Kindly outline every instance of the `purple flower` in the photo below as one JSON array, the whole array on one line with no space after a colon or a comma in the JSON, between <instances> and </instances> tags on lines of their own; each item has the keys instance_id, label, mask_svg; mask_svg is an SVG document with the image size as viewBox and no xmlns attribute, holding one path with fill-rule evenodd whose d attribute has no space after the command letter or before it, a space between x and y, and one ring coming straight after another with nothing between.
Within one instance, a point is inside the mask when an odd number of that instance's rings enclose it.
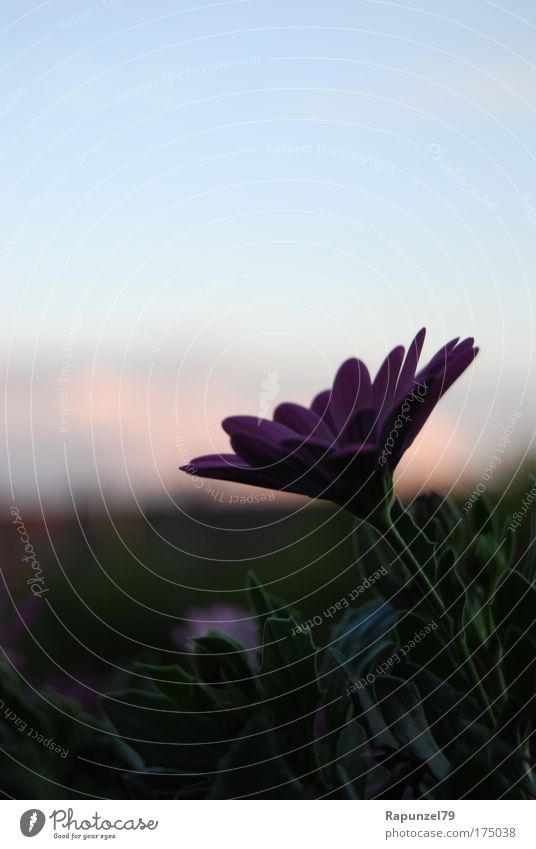
<instances>
[{"instance_id":1,"label":"purple flower","mask_svg":"<svg viewBox=\"0 0 536 849\"><path fill-rule=\"evenodd\" d=\"M173 629L173 637L177 644L184 646L191 640L204 635L210 629L215 629L237 640L249 651L258 648L258 639L257 628L254 618L243 608L230 604L215 603L205 607L190 607L184 614L185 624Z\"/></svg>"},{"instance_id":2,"label":"purple flower","mask_svg":"<svg viewBox=\"0 0 536 849\"><path fill-rule=\"evenodd\" d=\"M234 454L209 455L196 458L181 468L189 474L258 486L330 500L360 516L365 516L378 507L392 490L392 471L420 431L440 398L473 360L477 352L472 338L452 340L439 350L426 366L417 372L417 366L426 331L421 329L405 353L403 346L395 347L386 358L373 381L364 362L355 358L349 359L340 366L331 389L319 393L308 408L292 403L281 403L274 412L273 421L246 415L230 416L221 425L229 435Z\"/></svg>"},{"instance_id":3,"label":"purple flower","mask_svg":"<svg viewBox=\"0 0 536 849\"><path fill-rule=\"evenodd\" d=\"M184 614L185 624L173 629L172 636L177 645L187 648L191 640L205 635L210 630L216 630L233 638L241 644L245 650L244 657L253 671L257 670L257 651L259 647L259 637L257 625L254 617L244 609L234 604L217 603L202 607L192 607L187 609Z\"/></svg>"}]
</instances>

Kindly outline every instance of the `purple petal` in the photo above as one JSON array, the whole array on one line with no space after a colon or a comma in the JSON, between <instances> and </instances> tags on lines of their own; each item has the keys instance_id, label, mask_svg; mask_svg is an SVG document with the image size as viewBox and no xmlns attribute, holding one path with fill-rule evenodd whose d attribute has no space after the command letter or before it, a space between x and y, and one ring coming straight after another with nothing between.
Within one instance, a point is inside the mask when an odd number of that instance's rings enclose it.
<instances>
[{"instance_id":1,"label":"purple petal","mask_svg":"<svg viewBox=\"0 0 536 849\"><path fill-rule=\"evenodd\" d=\"M422 328L417 334L409 347L403 364L401 368L396 390L394 402L396 404L403 400L415 376L417 364L421 353L426 333L426 329Z\"/></svg>"},{"instance_id":2,"label":"purple petal","mask_svg":"<svg viewBox=\"0 0 536 849\"><path fill-rule=\"evenodd\" d=\"M274 421L278 422L293 430L297 433L306 436L313 435L320 439L324 440L328 445L332 443L334 439L334 435L327 425L317 413L313 411L296 404L290 403L282 403L274 410Z\"/></svg>"},{"instance_id":3,"label":"purple petal","mask_svg":"<svg viewBox=\"0 0 536 849\"><path fill-rule=\"evenodd\" d=\"M380 414L376 408L370 406L362 409L359 409L352 415L350 420L343 432L343 437L339 441L340 446L344 446L350 443L375 442L380 423Z\"/></svg>"},{"instance_id":4,"label":"purple petal","mask_svg":"<svg viewBox=\"0 0 536 849\"><path fill-rule=\"evenodd\" d=\"M234 449L256 470L269 474L277 482L277 488L310 495L312 489L317 496L331 485L333 477L326 473L320 458L313 453L313 448L326 455L326 447L322 444L305 443L299 438L285 440L284 446L276 447L257 438L243 434L236 434L231 440Z\"/></svg>"},{"instance_id":5,"label":"purple petal","mask_svg":"<svg viewBox=\"0 0 536 849\"><path fill-rule=\"evenodd\" d=\"M331 390L324 390L315 397L311 405L311 410L317 414L326 424L334 436L337 434L337 428L331 414L330 406Z\"/></svg>"},{"instance_id":6,"label":"purple petal","mask_svg":"<svg viewBox=\"0 0 536 849\"><path fill-rule=\"evenodd\" d=\"M439 400L456 380L467 368L477 355L478 349L472 347L472 341L470 346L462 344L460 353L456 350L450 354L448 363L426 377L418 385L415 381L415 387L425 384L427 388L422 403L412 406L412 416L407 428L402 428L399 433L399 438L393 452L393 461L395 466L402 454L412 443L426 422Z\"/></svg>"},{"instance_id":7,"label":"purple petal","mask_svg":"<svg viewBox=\"0 0 536 849\"><path fill-rule=\"evenodd\" d=\"M252 485L268 488L279 488L277 476L264 469L263 470L253 469L240 458L233 455L222 455L234 459L234 463L222 461L219 455L208 455L203 457L194 458L188 466L181 467L182 470L192 475L207 478Z\"/></svg>"},{"instance_id":8,"label":"purple petal","mask_svg":"<svg viewBox=\"0 0 536 849\"><path fill-rule=\"evenodd\" d=\"M223 420L222 426L226 433L231 437L237 434L249 434L276 445L280 443L283 438L297 435L295 431L281 423L265 419L259 419L253 416L245 415L230 416Z\"/></svg>"},{"instance_id":9,"label":"purple petal","mask_svg":"<svg viewBox=\"0 0 536 849\"><path fill-rule=\"evenodd\" d=\"M314 470L317 475L322 479L325 484L329 483L332 476L329 467L328 461L333 452L322 443L316 442L312 440L303 441L298 438L289 438L282 443L282 447L287 451L289 456L294 457L300 464Z\"/></svg>"},{"instance_id":10,"label":"purple petal","mask_svg":"<svg viewBox=\"0 0 536 849\"><path fill-rule=\"evenodd\" d=\"M370 375L367 368L362 361L352 358L343 363L337 372L334 382L329 406L332 418L337 427L339 432L343 431L358 407L371 405L372 395Z\"/></svg>"},{"instance_id":11,"label":"purple petal","mask_svg":"<svg viewBox=\"0 0 536 849\"><path fill-rule=\"evenodd\" d=\"M256 435L252 435L248 433L235 433L231 438L231 444L235 452L252 468L261 468L273 466L286 458L284 449L279 446L265 440Z\"/></svg>"},{"instance_id":12,"label":"purple petal","mask_svg":"<svg viewBox=\"0 0 536 849\"><path fill-rule=\"evenodd\" d=\"M314 444L311 439L306 443L295 437L284 441L284 445L277 447L247 434L236 434L231 440L234 448L250 465L251 471L257 473L257 468L262 474L269 475L274 481L272 488L322 498L332 497L327 494L333 487L333 474L326 473L326 468L312 452L315 447L318 452L326 453L326 447L322 444Z\"/></svg>"},{"instance_id":13,"label":"purple petal","mask_svg":"<svg viewBox=\"0 0 536 849\"><path fill-rule=\"evenodd\" d=\"M358 442L345 445L332 452L331 457L335 460L348 460L357 455L371 455L378 454L378 447L375 443L363 442Z\"/></svg>"},{"instance_id":14,"label":"purple petal","mask_svg":"<svg viewBox=\"0 0 536 849\"><path fill-rule=\"evenodd\" d=\"M196 469L206 466L212 466L219 464L223 466L232 465L243 465L243 463L237 455L233 454L213 454L211 455L204 455L194 458L187 464L179 467L181 470L193 475Z\"/></svg>"},{"instance_id":15,"label":"purple petal","mask_svg":"<svg viewBox=\"0 0 536 849\"><path fill-rule=\"evenodd\" d=\"M380 408L389 408L392 404L396 386L404 356L404 350L403 346L397 346L388 354L378 372L373 385L373 394L374 404Z\"/></svg>"},{"instance_id":16,"label":"purple petal","mask_svg":"<svg viewBox=\"0 0 536 849\"><path fill-rule=\"evenodd\" d=\"M333 453L331 460L332 466L345 480L346 498L355 494L366 485L369 478L377 471L378 449L376 445L368 443L358 443L351 445L347 445Z\"/></svg>"},{"instance_id":17,"label":"purple petal","mask_svg":"<svg viewBox=\"0 0 536 849\"><path fill-rule=\"evenodd\" d=\"M447 363L450 355L456 347L460 337L456 337L441 348L432 358L426 366L417 374L415 379L421 382L426 379L427 375L436 370L436 368L443 366ZM469 341L472 347L473 339L460 343L462 347Z\"/></svg>"}]
</instances>

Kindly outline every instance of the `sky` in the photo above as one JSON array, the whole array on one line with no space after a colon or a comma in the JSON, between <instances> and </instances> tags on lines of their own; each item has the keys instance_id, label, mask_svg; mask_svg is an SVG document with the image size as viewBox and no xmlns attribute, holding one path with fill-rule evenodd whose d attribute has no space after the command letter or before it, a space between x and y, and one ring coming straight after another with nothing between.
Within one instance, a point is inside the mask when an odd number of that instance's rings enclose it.
<instances>
[{"instance_id":1,"label":"sky","mask_svg":"<svg viewBox=\"0 0 536 849\"><path fill-rule=\"evenodd\" d=\"M424 359L452 336L474 336L481 349L475 364L442 401L404 473L407 481L448 487L468 478L479 481L513 413L519 413L504 462L517 463L531 447L534 416L534 275L536 247L536 6L531 2L376 2L369 0L294 2L133 2L117 0L28 3L5 3L0 35L3 61L0 102L3 224L0 246L4 326L0 343L6 411L1 498L17 503L68 503L74 492L138 501L192 494L190 481L176 470L186 456L227 449L219 421L230 412L258 412L265 380L277 386L271 406L286 399L305 403L330 383L341 360L356 354L376 369L387 351L428 327Z\"/></svg>"}]
</instances>

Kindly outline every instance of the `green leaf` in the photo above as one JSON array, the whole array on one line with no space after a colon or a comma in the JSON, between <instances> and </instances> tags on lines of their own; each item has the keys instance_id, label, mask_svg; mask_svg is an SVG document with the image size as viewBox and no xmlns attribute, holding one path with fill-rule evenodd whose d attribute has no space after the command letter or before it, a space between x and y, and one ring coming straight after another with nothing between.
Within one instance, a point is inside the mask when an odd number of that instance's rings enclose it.
<instances>
[{"instance_id":1,"label":"green leaf","mask_svg":"<svg viewBox=\"0 0 536 849\"><path fill-rule=\"evenodd\" d=\"M405 613L400 616L396 626L398 652L403 664L412 663L415 668L423 667L427 670L442 679L457 678L458 674L458 667L452 660L450 656L448 646L440 636L441 632L440 627L434 628L434 623L438 625L436 621L427 621L414 613ZM396 667L399 674L401 667Z\"/></svg>"},{"instance_id":2,"label":"green leaf","mask_svg":"<svg viewBox=\"0 0 536 849\"><path fill-rule=\"evenodd\" d=\"M522 565L523 573L529 582L536 582L536 499L530 504L529 533L527 549L522 560ZM536 479L532 474L529 478L529 492L535 491L536 486Z\"/></svg>"},{"instance_id":3,"label":"green leaf","mask_svg":"<svg viewBox=\"0 0 536 849\"><path fill-rule=\"evenodd\" d=\"M265 619L270 616L284 617L289 616L296 618L298 620L301 618L299 613L280 597L267 591L253 572L249 572L247 576L247 592L251 608L258 618L262 629Z\"/></svg>"},{"instance_id":4,"label":"green leaf","mask_svg":"<svg viewBox=\"0 0 536 849\"><path fill-rule=\"evenodd\" d=\"M209 799L234 799L243 797L262 799L288 799L303 798L304 792L303 786L292 774L287 763L279 751L277 738L266 714L260 713L249 721L244 728L241 736L232 746L219 763L217 776L209 795Z\"/></svg>"},{"instance_id":5,"label":"green leaf","mask_svg":"<svg viewBox=\"0 0 536 849\"><path fill-rule=\"evenodd\" d=\"M497 522L496 510L494 510L488 498L485 494L481 494L474 504L470 512L470 516L475 533L480 536L485 535L495 538L497 537L499 530Z\"/></svg>"},{"instance_id":6,"label":"green leaf","mask_svg":"<svg viewBox=\"0 0 536 849\"><path fill-rule=\"evenodd\" d=\"M192 661L199 678L206 684L211 686L235 684L235 688L243 692L250 699L254 701L257 697L257 691L251 668L247 660L247 650L238 642L229 636L214 630L210 630L204 635L191 641L194 648Z\"/></svg>"},{"instance_id":7,"label":"green leaf","mask_svg":"<svg viewBox=\"0 0 536 849\"><path fill-rule=\"evenodd\" d=\"M250 571L247 576L247 591L251 607L259 618L274 615L281 615L286 613L286 603L276 596L266 591L255 574Z\"/></svg>"},{"instance_id":8,"label":"green leaf","mask_svg":"<svg viewBox=\"0 0 536 849\"><path fill-rule=\"evenodd\" d=\"M368 731L368 740L374 748L384 749L387 751L395 752L399 749L398 741L390 729L389 725L375 699L374 691L369 687L361 687L357 689L357 698L361 706L362 710L357 716L357 720L365 726Z\"/></svg>"},{"instance_id":9,"label":"green leaf","mask_svg":"<svg viewBox=\"0 0 536 849\"><path fill-rule=\"evenodd\" d=\"M425 572L433 578L435 542L431 541L420 527L416 523L409 511L403 509L399 501L394 500L391 510L392 519L397 531L404 541Z\"/></svg>"},{"instance_id":10,"label":"green leaf","mask_svg":"<svg viewBox=\"0 0 536 849\"><path fill-rule=\"evenodd\" d=\"M354 706L353 701L348 694L348 679L341 667L329 650L322 666L323 672L320 682L324 692L319 704L319 710L324 718L322 732L320 733L315 719L315 739L314 744L316 757L320 770L320 776L327 792L339 783L335 769L337 757L337 748L339 729L346 725L350 720L354 720Z\"/></svg>"},{"instance_id":11,"label":"green leaf","mask_svg":"<svg viewBox=\"0 0 536 849\"><path fill-rule=\"evenodd\" d=\"M507 629L503 643L503 657L502 668L509 694L517 699L523 711L533 720L535 719L536 687L536 642L530 635L514 625L510 625Z\"/></svg>"},{"instance_id":12,"label":"green leaf","mask_svg":"<svg viewBox=\"0 0 536 849\"><path fill-rule=\"evenodd\" d=\"M312 742L314 716L320 697L320 692L318 687L316 662L317 652L308 632L297 631L296 621L290 618L271 617L265 622L260 680L266 697L268 707L278 723L285 724L294 722L303 742L308 744Z\"/></svg>"},{"instance_id":13,"label":"green leaf","mask_svg":"<svg viewBox=\"0 0 536 849\"><path fill-rule=\"evenodd\" d=\"M464 630L464 634L467 645L471 654L480 652L485 643L491 648L494 641L493 636L487 641L488 629L488 623L486 617L486 608L478 598L468 592L466 595L462 610L461 624Z\"/></svg>"},{"instance_id":14,"label":"green leaf","mask_svg":"<svg viewBox=\"0 0 536 849\"><path fill-rule=\"evenodd\" d=\"M509 517L505 520L500 539L504 541L502 547L505 564L505 569L510 569L514 567L516 552L516 535L514 530L510 526L510 518ZM536 575L530 575L525 572L525 577L532 581Z\"/></svg>"},{"instance_id":15,"label":"green leaf","mask_svg":"<svg viewBox=\"0 0 536 849\"><path fill-rule=\"evenodd\" d=\"M452 498L442 496L436 493L431 492L419 495L410 503L409 509L417 524L431 541L438 543L445 540L456 548L456 542L459 536L459 528L461 524L461 517L459 508Z\"/></svg>"},{"instance_id":16,"label":"green leaf","mask_svg":"<svg viewBox=\"0 0 536 849\"><path fill-rule=\"evenodd\" d=\"M466 593L466 589L459 572L458 560L455 550L449 545L444 545L436 552L434 573L436 587L446 608L454 607L455 608L462 604Z\"/></svg>"},{"instance_id":17,"label":"green leaf","mask_svg":"<svg viewBox=\"0 0 536 849\"><path fill-rule=\"evenodd\" d=\"M354 681L358 680L368 672L373 662L393 646L393 629L398 617L398 613L392 605L383 599L377 599L362 605L356 609L346 611L342 619L333 629L331 633L330 646L338 652L339 661L342 656L349 677Z\"/></svg>"},{"instance_id":18,"label":"green leaf","mask_svg":"<svg viewBox=\"0 0 536 849\"><path fill-rule=\"evenodd\" d=\"M377 704L391 733L397 740L400 746L407 749L418 762L426 763L428 769L436 780L443 780L449 772L449 762L438 745L430 729L422 704L422 698L417 688L413 683L388 675L384 675L377 678L373 685Z\"/></svg>"},{"instance_id":19,"label":"green leaf","mask_svg":"<svg viewBox=\"0 0 536 849\"><path fill-rule=\"evenodd\" d=\"M494 621L502 641L506 636L507 629L511 626L516 627L536 640L536 588L522 575L516 571L508 571L500 582L493 597L492 608Z\"/></svg>"},{"instance_id":20,"label":"green leaf","mask_svg":"<svg viewBox=\"0 0 536 849\"><path fill-rule=\"evenodd\" d=\"M144 663L137 663L133 666L148 678L153 687L172 700L176 707L185 712L195 712L213 709L218 701L211 695L211 691L201 682L181 667L177 665L157 666Z\"/></svg>"},{"instance_id":21,"label":"green leaf","mask_svg":"<svg viewBox=\"0 0 536 849\"><path fill-rule=\"evenodd\" d=\"M404 670L407 674L407 679L412 681L417 688L422 700L422 706L427 718L429 726L440 748L448 755L450 747L456 747L459 736L466 727L472 728L480 711L472 697L463 690L456 689L454 679L444 680L412 662L408 662Z\"/></svg>"},{"instance_id":22,"label":"green leaf","mask_svg":"<svg viewBox=\"0 0 536 849\"><path fill-rule=\"evenodd\" d=\"M356 721L352 721L343 729L338 738L337 745L337 759L336 772L341 785L341 792L347 799L363 799L365 796L368 772L367 763L367 739L364 730Z\"/></svg>"},{"instance_id":23,"label":"green leaf","mask_svg":"<svg viewBox=\"0 0 536 849\"><path fill-rule=\"evenodd\" d=\"M195 772L213 768L222 751L222 728L218 726L218 716L216 712L214 721L202 715L182 714L176 707L173 701L162 694L136 690L125 690L106 696L103 700L103 708L118 732L143 759L148 766L174 767L179 771L190 771Z\"/></svg>"},{"instance_id":24,"label":"green leaf","mask_svg":"<svg viewBox=\"0 0 536 849\"><path fill-rule=\"evenodd\" d=\"M372 585L375 595L393 595L397 593L400 587L409 577L394 551L383 535L364 520L356 521L353 533L353 548L359 570L359 574L362 581L379 572L380 576Z\"/></svg>"}]
</instances>

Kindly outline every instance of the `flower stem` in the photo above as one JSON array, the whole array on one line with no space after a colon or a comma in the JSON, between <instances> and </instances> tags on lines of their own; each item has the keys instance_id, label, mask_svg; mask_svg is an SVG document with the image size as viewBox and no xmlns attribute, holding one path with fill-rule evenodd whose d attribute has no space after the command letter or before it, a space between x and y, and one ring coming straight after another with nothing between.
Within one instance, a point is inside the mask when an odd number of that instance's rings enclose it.
<instances>
[{"instance_id":1,"label":"flower stem","mask_svg":"<svg viewBox=\"0 0 536 849\"><path fill-rule=\"evenodd\" d=\"M383 531L385 537L407 568L409 573L427 598L428 596L436 614L441 618L445 614L446 609L439 594L429 579L423 568L414 556L411 550L392 522L389 516L389 522L387 526Z\"/></svg>"}]
</instances>

